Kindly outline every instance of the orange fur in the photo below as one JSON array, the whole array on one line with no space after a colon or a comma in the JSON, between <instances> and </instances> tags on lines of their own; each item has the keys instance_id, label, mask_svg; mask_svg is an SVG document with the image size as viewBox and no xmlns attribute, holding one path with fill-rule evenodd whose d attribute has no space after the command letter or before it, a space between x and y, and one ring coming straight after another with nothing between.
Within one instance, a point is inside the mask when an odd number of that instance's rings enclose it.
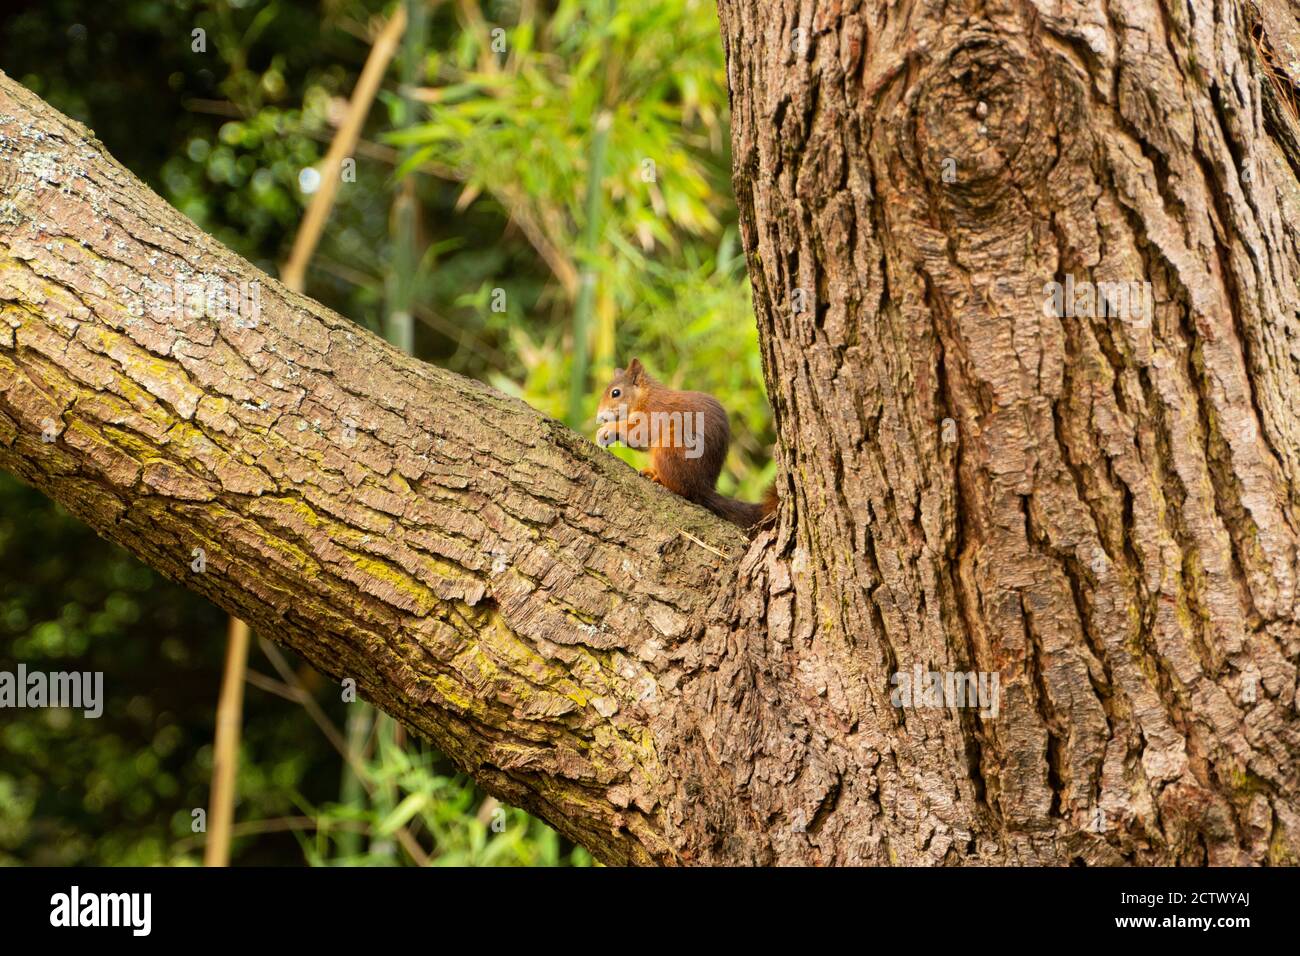
<instances>
[{"instance_id":1,"label":"orange fur","mask_svg":"<svg viewBox=\"0 0 1300 956\"><path fill-rule=\"evenodd\" d=\"M776 510L775 490L771 489L761 505L725 498L714 490L729 448L730 434L728 415L716 398L701 392L672 390L650 377L637 358L632 360L626 370L617 368L599 403L597 441L603 446L616 441L650 453L650 464L641 473L677 494L703 506L744 529L751 527ZM657 430L637 427L637 415L658 417L661 427ZM689 455L688 439L703 443L698 456ZM702 435L688 431L702 422Z\"/></svg>"}]
</instances>

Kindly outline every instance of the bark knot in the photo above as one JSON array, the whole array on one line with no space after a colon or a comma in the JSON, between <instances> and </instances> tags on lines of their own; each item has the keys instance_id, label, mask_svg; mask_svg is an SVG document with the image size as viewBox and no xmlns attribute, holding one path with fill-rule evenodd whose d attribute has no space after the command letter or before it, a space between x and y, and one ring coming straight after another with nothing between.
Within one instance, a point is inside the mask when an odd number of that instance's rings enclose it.
<instances>
[{"instance_id":1,"label":"bark knot","mask_svg":"<svg viewBox=\"0 0 1300 956\"><path fill-rule=\"evenodd\" d=\"M1010 39L981 31L966 32L935 58L918 84L912 111L912 129L918 161L939 202L952 209L983 215L1023 188L1042 177L1054 152L1049 137L1053 125L1049 114L1051 98L1043 88L1046 75L1037 62Z\"/></svg>"}]
</instances>

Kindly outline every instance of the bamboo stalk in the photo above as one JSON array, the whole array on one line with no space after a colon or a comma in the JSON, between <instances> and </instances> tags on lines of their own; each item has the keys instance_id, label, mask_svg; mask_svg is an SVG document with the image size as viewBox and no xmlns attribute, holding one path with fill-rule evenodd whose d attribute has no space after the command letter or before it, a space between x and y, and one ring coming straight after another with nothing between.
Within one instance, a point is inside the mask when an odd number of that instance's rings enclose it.
<instances>
[{"instance_id":1,"label":"bamboo stalk","mask_svg":"<svg viewBox=\"0 0 1300 956\"><path fill-rule=\"evenodd\" d=\"M224 867L229 865L236 777L238 770L238 754L242 717L243 689L249 641L249 628L243 621L233 617L229 619L227 652L223 679L216 715L213 768L207 835L204 856L205 867Z\"/></svg>"},{"instance_id":2,"label":"bamboo stalk","mask_svg":"<svg viewBox=\"0 0 1300 956\"><path fill-rule=\"evenodd\" d=\"M360 754L372 727L373 709L364 703L358 702L349 708L346 724L346 751L350 754ZM366 799L366 791L362 779L354 768L353 760L344 759L342 766L340 784L340 805L347 807L361 807ZM360 855L363 846L362 833L355 831L348 831L338 835L338 853L345 858Z\"/></svg>"},{"instance_id":3,"label":"bamboo stalk","mask_svg":"<svg viewBox=\"0 0 1300 956\"><path fill-rule=\"evenodd\" d=\"M418 206L414 176L407 175L396 183L390 218L390 234L392 238L391 267L386 283L385 337L403 352L412 354L414 329L412 310L416 274L419 263L418 234ZM399 128L409 125L416 115L417 105L412 93L421 82L425 17L424 0L404 0L408 28L405 33L401 61L401 98L394 125ZM404 162L414 154L414 148L409 147L401 151L400 158Z\"/></svg>"},{"instance_id":4,"label":"bamboo stalk","mask_svg":"<svg viewBox=\"0 0 1300 956\"><path fill-rule=\"evenodd\" d=\"M313 196L297 235L288 261L282 271L282 281L294 291L303 291L307 265L316 247L333 204L339 181L342 162L352 153L383 77L395 53L407 23L406 7L399 5L379 35L368 56L350 101L348 112L322 162L320 171L321 181Z\"/></svg>"},{"instance_id":5,"label":"bamboo stalk","mask_svg":"<svg viewBox=\"0 0 1300 956\"><path fill-rule=\"evenodd\" d=\"M573 428L580 428L588 416L585 410L591 318L594 309L597 277L596 260L598 255L603 222L601 216L601 191L605 168L605 155L609 132L612 125L612 115L606 110L598 114L594 123L589 155L586 201L586 220L583 238L583 260L573 324L573 361L571 370L568 423Z\"/></svg>"}]
</instances>

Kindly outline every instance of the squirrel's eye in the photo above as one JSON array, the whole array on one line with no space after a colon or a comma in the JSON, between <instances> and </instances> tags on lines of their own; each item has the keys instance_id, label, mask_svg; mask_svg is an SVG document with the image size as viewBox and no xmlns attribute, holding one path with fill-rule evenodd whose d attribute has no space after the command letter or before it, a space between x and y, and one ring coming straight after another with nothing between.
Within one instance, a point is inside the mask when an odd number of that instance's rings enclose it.
<instances>
[{"instance_id":1,"label":"squirrel's eye","mask_svg":"<svg viewBox=\"0 0 1300 956\"><path fill-rule=\"evenodd\" d=\"M621 394L621 389L617 388L612 389L610 394L612 398L618 398Z\"/></svg>"}]
</instances>

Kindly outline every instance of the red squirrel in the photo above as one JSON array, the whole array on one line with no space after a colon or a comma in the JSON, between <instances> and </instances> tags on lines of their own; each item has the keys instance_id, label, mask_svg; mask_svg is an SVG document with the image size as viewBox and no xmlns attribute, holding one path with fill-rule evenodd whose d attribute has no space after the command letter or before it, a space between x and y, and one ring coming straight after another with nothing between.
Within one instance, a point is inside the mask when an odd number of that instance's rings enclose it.
<instances>
[{"instance_id":1,"label":"red squirrel","mask_svg":"<svg viewBox=\"0 0 1300 956\"><path fill-rule=\"evenodd\" d=\"M596 441L602 448L619 441L631 448L650 452L650 465L641 474L744 529L750 529L776 511L775 485L769 489L762 503L743 502L722 496L714 489L731 441L727 412L713 396L700 392L672 390L649 376L638 359L633 358L626 369L616 369L598 404Z\"/></svg>"}]
</instances>

